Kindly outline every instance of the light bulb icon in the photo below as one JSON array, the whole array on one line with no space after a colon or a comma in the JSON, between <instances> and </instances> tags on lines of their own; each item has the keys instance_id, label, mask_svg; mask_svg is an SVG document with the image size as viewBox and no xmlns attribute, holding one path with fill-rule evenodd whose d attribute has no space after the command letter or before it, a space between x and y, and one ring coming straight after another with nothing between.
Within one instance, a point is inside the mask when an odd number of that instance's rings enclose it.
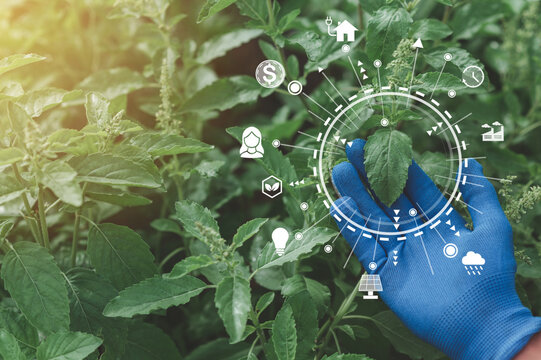
<instances>
[{"instance_id":1,"label":"light bulb icon","mask_svg":"<svg viewBox=\"0 0 541 360\"><path fill-rule=\"evenodd\" d=\"M278 256L282 256L284 254L286 245L289 238L289 234L287 230L284 228L280 227L275 229L272 233L272 239L276 249L275 251Z\"/></svg>"}]
</instances>

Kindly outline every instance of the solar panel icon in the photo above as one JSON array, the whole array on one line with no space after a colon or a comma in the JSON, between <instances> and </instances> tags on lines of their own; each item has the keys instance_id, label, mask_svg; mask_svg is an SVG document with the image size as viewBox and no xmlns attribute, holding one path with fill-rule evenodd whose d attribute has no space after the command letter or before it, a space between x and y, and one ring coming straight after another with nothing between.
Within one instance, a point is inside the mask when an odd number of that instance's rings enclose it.
<instances>
[{"instance_id":1,"label":"solar panel icon","mask_svg":"<svg viewBox=\"0 0 541 360\"><path fill-rule=\"evenodd\" d=\"M359 285L359 291L368 292L368 294L363 296L363 299L378 299L378 296L373 294L376 291L383 291L381 280L379 275L375 274L368 274L366 273L362 275Z\"/></svg>"}]
</instances>

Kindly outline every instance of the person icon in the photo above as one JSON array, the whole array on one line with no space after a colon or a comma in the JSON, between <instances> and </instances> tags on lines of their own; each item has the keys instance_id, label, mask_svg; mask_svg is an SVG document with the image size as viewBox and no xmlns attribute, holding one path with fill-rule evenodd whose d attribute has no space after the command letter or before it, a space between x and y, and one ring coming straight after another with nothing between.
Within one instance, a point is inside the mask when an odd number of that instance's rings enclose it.
<instances>
[{"instance_id":1,"label":"person icon","mask_svg":"<svg viewBox=\"0 0 541 360\"><path fill-rule=\"evenodd\" d=\"M260 131L255 127L249 127L244 130L242 137L242 144L240 150L240 157L243 158L252 158L250 159L262 158L264 154L264 150L261 143L262 137Z\"/></svg>"}]
</instances>

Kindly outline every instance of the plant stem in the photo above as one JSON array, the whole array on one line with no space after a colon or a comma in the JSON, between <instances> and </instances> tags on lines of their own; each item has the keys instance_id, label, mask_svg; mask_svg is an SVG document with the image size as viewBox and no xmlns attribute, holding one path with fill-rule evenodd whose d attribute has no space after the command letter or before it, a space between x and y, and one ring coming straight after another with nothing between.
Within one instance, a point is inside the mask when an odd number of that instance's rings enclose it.
<instances>
[{"instance_id":1,"label":"plant stem","mask_svg":"<svg viewBox=\"0 0 541 360\"><path fill-rule=\"evenodd\" d=\"M331 333L333 338L335 342L335 344L337 348L338 354L341 354L342 353L339 343L338 339L334 330L331 330Z\"/></svg>"},{"instance_id":2,"label":"plant stem","mask_svg":"<svg viewBox=\"0 0 541 360\"><path fill-rule=\"evenodd\" d=\"M273 8L272 0L268 0L266 1L269 18L269 24L273 29L275 26L275 20Z\"/></svg>"},{"instance_id":3,"label":"plant stem","mask_svg":"<svg viewBox=\"0 0 541 360\"><path fill-rule=\"evenodd\" d=\"M449 19L451 12L451 8L450 6L446 6L442 20L442 21L445 25Z\"/></svg>"},{"instance_id":4,"label":"plant stem","mask_svg":"<svg viewBox=\"0 0 541 360\"><path fill-rule=\"evenodd\" d=\"M75 213L74 227L73 234L72 242L71 255L71 267L75 267L76 260L77 246L79 237L80 217L79 213L80 209L77 209Z\"/></svg>"},{"instance_id":5,"label":"plant stem","mask_svg":"<svg viewBox=\"0 0 541 360\"><path fill-rule=\"evenodd\" d=\"M38 244L43 245L43 242L39 230L36 225L34 214L27 197L26 192L23 192L21 196L27 213L27 217L25 217L33 236L35 240ZM17 180L21 185L21 186L26 187L25 181L20 174L19 170L16 164L12 164L12 169ZM33 221L29 219L35 220Z\"/></svg>"},{"instance_id":6,"label":"plant stem","mask_svg":"<svg viewBox=\"0 0 541 360\"><path fill-rule=\"evenodd\" d=\"M164 265L172 258L179 253L184 250L184 247L180 247L174 250L165 257L160 263L158 267L160 273Z\"/></svg>"},{"instance_id":7,"label":"plant stem","mask_svg":"<svg viewBox=\"0 0 541 360\"><path fill-rule=\"evenodd\" d=\"M359 315L351 315L347 316L344 316L343 319L345 320L354 319L371 320L372 320L372 318L367 316Z\"/></svg>"},{"instance_id":8,"label":"plant stem","mask_svg":"<svg viewBox=\"0 0 541 360\"><path fill-rule=\"evenodd\" d=\"M87 186L88 182L85 182L83 186L82 193L82 205L76 210L75 215L73 235L72 241L71 256L71 267L74 267L76 263L76 258L78 242L79 238L80 226L80 217L81 207L82 207L84 203L84 199Z\"/></svg>"},{"instance_id":9,"label":"plant stem","mask_svg":"<svg viewBox=\"0 0 541 360\"><path fill-rule=\"evenodd\" d=\"M263 345L267 344L266 343L266 338L264 333L260 326L259 320L257 315L253 309L252 307L250 310L250 318L252 321L256 330L257 337L258 337L262 344Z\"/></svg>"},{"instance_id":10,"label":"plant stem","mask_svg":"<svg viewBox=\"0 0 541 360\"><path fill-rule=\"evenodd\" d=\"M44 203L43 194L43 189L40 184L38 191L38 204L39 218L44 245L48 250L50 250L50 246L48 230L46 219Z\"/></svg>"},{"instance_id":11,"label":"plant stem","mask_svg":"<svg viewBox=\"0 0 541 360\"><path fill-rule=\"evenodd\" d=\"M328 321L329 325L325 335L323 341L320 346L317 354L315 359L319 359L323 356L324 349L330 338L335 328L340 322L348 312L351 305L358 292L357 286L355 286L349 296L343 301L336 314L332 321ZM324 332L320 330L320 334Z\"/></svg>"}]
</instances>

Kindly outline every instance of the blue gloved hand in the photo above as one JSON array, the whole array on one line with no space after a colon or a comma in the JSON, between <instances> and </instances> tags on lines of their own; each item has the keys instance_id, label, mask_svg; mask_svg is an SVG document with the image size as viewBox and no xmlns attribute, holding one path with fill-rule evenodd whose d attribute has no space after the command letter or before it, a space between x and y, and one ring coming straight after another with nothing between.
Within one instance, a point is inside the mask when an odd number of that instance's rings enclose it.
<instances>
[{"instance_id":1,"label":"blue gloved hand","mask_svg":"<svg viewBox=\"0 0 541 360\"><path fill-rule=\"evenodd\" d=\"M522 304L515 290L515 263L511 227L500 205L493 185L483 176L481 164L471 159L464 162L463 174L469 179L460 185L461 201L466 202L473 221L474 231L467 229L461 216L454 210L445 210L437 219L441 222L430 230L435 221L418 231L408 233L405 240L397 240L400 236L387 236L363 233L358 227L354 232L346 226L347 220L336 221L343 234L367 272L380 274L383 290L380 294L383 300L417 336L434 345L453 359L510 359L526 344L531 336L541 330L541 318L535 317ZM346 150L349 161L335 166L332 176L334 184L342 197L334 203L330 213L338 215L337 208L347 217L373 231L397 232L394 226L395 210L399 210L400 224L399 230L414 228L439 212L447 201L432 181L414 161L409 169L408 180L404 192L394 204L389 208L374 200L366 178L363 149L365 141L357 139ZM443 247L450 243L456 244L457 254L453 257L453 249L446 248L450 257L444 255ZM410 210L419 214L414 217L409 215Z\"/></svg>"}]
</instances>

